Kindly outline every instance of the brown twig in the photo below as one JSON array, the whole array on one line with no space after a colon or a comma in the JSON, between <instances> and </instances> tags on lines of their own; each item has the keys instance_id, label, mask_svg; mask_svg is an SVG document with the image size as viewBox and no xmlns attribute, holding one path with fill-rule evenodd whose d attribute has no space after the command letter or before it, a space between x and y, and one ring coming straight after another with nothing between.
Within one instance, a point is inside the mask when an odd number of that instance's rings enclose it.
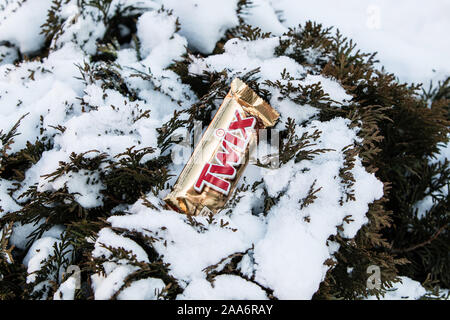
<instances>
[{"instance_id":1,"label":"brown twig","mask_svg":"<svg viewBox=\"0 0 450 320\"><path fill-rule=\"evenodd\" d=\"M395 253L404 253L412 251L425 246L429 244L436 239L439 235L448 225L448 224L449 223L445 224L440 228L437 231L431 238L423 242L410 247L405 249L392 249L392 252Z\"/></svg>"}]
</instances>

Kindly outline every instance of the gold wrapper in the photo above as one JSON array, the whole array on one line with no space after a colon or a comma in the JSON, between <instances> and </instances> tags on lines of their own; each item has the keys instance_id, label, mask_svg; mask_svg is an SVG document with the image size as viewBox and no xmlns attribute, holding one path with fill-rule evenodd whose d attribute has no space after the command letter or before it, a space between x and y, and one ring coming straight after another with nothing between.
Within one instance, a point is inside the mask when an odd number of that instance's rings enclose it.
<instances>
[{"instance_id":1,"label":"gold wrapper","mask_svg":"<svg viewBox=\"0 0 450 320\"><path fill-rule=\"evenodd\" d=\"M248 163L250 146L257 143L257 131L274 125L279 117L279 113L274 109L237 77L232 81L230 90L181 173L172 191L164 200L172 209L185 214L198 215L209 214L209 212L217 213L225 204L233 192L244 170Z\"/></svg>"}]
</instances>

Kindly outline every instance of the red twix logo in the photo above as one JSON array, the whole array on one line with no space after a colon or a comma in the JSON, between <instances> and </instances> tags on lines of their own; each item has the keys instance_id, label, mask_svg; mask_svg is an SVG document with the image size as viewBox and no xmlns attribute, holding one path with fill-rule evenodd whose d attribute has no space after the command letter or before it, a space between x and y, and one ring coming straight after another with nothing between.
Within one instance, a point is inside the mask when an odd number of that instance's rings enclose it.
<instances>
[{"instance_id":1,"label":"red twix logo","mask_svg":"<svg viewBox=\"0 0 450 320\"><path fill-rule=\"evenodd\" d=\"M236 109L233 121L230 123L221 140L221 150L215 156L217 164L214 164L209 162L205 164L193 188L199 193L201 193L205 185L225 195L229 194L231 183L225 179L233 180L236 175L236 170L235 166L241 164L242 159L239 153L235 149L241 152L245 151L251 137L247 135L247 130L253 129L256 123L256 119L253 117L248 117L246 118ZM235 131L240 132L242 138L233 134Z\"/></svg>"}]
</instances>

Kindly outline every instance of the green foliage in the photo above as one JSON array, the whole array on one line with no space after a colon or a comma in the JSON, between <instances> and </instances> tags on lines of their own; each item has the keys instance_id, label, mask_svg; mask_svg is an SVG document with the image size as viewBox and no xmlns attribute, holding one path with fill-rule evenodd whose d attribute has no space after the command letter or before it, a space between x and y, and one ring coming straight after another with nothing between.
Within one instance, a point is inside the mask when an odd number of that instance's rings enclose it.
<instances>
[{"instance_id":1,"label":"green foliage","mask_svg":"<svg viewBox=\"0 0 450 320\"><path fill-rule=\"evenodd\" d=\"M319 67L321 68L327 63L332 39L331 32L332 28L323 28L322 25L315 22L307 21L304 27L299 26L299 28L290 28L287 34L289 38L287 39L280 39L280 45L276 48L275 53L280 56L285 55L290 57L301 64L306 64L315 68Z\"/></svg>"},{"instance_id":2,"label":"green foliage","mask_svg":"<svg viewBox=\"0 0 450 320\"><path fill-rule=\"evenodd\" d=\"M9 239L12 233L13 223L5 224L0 232L0 300L8 300L20 298L23 296L23 288L20 284L25 282L26 272L23 266L15 261L13 254L14 246L9 246ZM0 212L1 214L1 207Z\"/></svg>"},{"instance_id":3,"label":"green foliage","mask_svg":"<svg viewBox=\"0 0 450 320\"><path fill-rule=\"evenodd\" d=\"M120 67L116 64L112 63L107 63L103 61L100 61L92 65L85 61L83 65L76 65L80 72L81 77L77 77L77 79L82 80L86 85L96 83L94 82L99 81L103 90L111 89L119 92L131 101L137 100L136 92L129 89L119 71ZM109 54L113 55L116 52L111 48L115 48L112 44L107 47L112 50ZM82 100L83 106L89 106L91 110L97 108L89 105ZM103 59L110 59L105 55L96 55L97 58L103 57ZM99 47L99 50L107 50L102 47ZM107 93L105 93L105 97L107 97Z\"/></svg>"},{"instance_id":4,"label":"green foliage","mask_svg":"<svg viewBox=\"0 0 450 320\"><path fill-rule=\"evenodd\" d=\"M67 268L70 264L72 260L71 254L73 254L73 250L71 248L70 239L67 234L63 233L59 242L55 242L52 247L52 253L41 262L41 268L37 271L30 274L35 275L35 279L33 283L33 288L30 294L30 298L35 299L41 299L48 296L49 293L54 294L62 281L61 275Z\"/></svg>"},{"instance_id":5,"label":"green foliage","mask_svg":"<svg viewBox=\"0 0 450 320\"><path fill-rule=\"evenodd\" d=\"M365 118L372 113L366 127L371 135L364 134L366 147L363 160L372 168L376 168L377 175L382 181L391 183L391 188L387 196L386 209L392 212L393 227L383 229L382 233L390 243L386 248L386 253L406 259L411 263L399 266L400 274L409 276L423 282L429 273L434 280L439 279L440 284L449 287L448 272L448 233L443 232L448 226L448 199L443 198L438 200L438 210L434 210L430 219L418 219L413 205L426 196L426 190L431 187L434 192L449 185L448 172L448 164L431 166L429 160L437 151L440 144L448 141L448 112L449 100L444 99L442 93L448 91L448 81L434 91L436 99L430 105L424 97L418 98L416 93L420 87L415 85L399 84L393 75L373 70L373 56L352 51L353 45L342 41L339 36L335 38L336 57L334 64L328 63L323 72L336 78L354 95L354 102L365 108L361 117ZM433 187L434 176L439 176L439 182Z\"/></svg>"},{"instance_id":6,"label":"green foliage","mask_svg":"<svg viewBox=\"0 0 450 320\"><path fill-rule=\"evenodd\" d=\"M26 200L19 211L6 213L0 220L0 226L11 228L14 223L31 224L35 226L34 230L30 233L26 250L16 250L7 246L7 238L2 238L1 267L0 273L5 274L7 279L12 279L11 282L2 282L1 290L2 298L36 298L48 296L52 296L61 282L57 275L69 264L64 254L69 253L73 256L70 263L82 266L82 290L77 293L77 298L88 298L92 295L90 287L87 283L89 276L93 271L90 255L93 248L92 243L96 239L98 230L108 225L104 219L112 214L112 210L116 207L125 204L132 204L144 194L152 191L156 194L162 189L169 176L166 166L169 158L165 156L156 157L146 161L143 157L154 152L153 148L145 148L137 150L130 146L126 151L111 158L106 154L93 150L78 154L72 153L68 162L60 162L59 166L55 171L44 176L47 180L52 181L79 173L85 175L85 184L99 184L105 187L102 191L102 205L91 208L85 208L76 199L76 193L69 192L67 185L55 190L39 191L36 185L32 186L18 198ZM26 272L21 265L5 262L3 257L9 257L10 262L15 254L17 261L21 261L33 242L41 237L43 233L55 226L64 226L65 230L62 236L62 242L56 245L51 256L44 260L42 268L37 272L37 278L35 285L42 283L38 290L32 290L31 285L25 283ZM8 228L3 235L9 235ZM122 214L117 209L115 215ZM28 288L25 292L18 289ZM156 265L162 265L160 260ZM18 288L12 291L10 287Z\"/></svg>"},{"instance_id":7,"label":"green foliage","mask_svg":"<svg viewBox=\"0 0 450 320\"><path fill-rule=\"evenodd\" d=\"M330 149L306 149L315 145L314 141L317 141L320 137L321 131L317 130L317 129L311 134L307 132L303 133L301 137L298 137L295 133L296 124L294 119L288 118L286 125L284 130L280 132L280 137L279 158L280 164L284 164L288 162L295 157L295 163L299 162L303 160L311 160L315 157L313 156L333 150Z\"/></svg>"},{"instance_id":8,"label":"green foliage","mask_svg":"<svg viewBox=\"0 0 450 320\"><path fill-rule=\"evenodd\" d=\"M246 41L250 41L260 39L268 38L272 35L271 34L270 32L265 33L258 27L253 27L250 25L246 24L242 24L237 27L231 30L230 31L230 36L233 38L238 38Z\"/></svg>"},{"instance_id":9,"label":"green foliage","mask_svg":"<svg viewBox=\"0 0 450 320\"><path fill-rule=\"evenodd\" d=\"M106 196L113 201L120 203L124 202L131 204L138 200L142 193L152 191L156 194L165 187L165 184L169 177L168 171L165 166L168 165L169 157L161 157L149 160L143 163L142 162L143 157L154 152L153 148L146 148L134 150L134 146L122 153L117 155L118 162L113 162L107 167L111 170L105 175L104 182L107 188Z\"/></svg>"},{"instance_id":10,"label":"green foliage","mask_svg":"<svg viewBox=\"0 0 450 320\"><path fill-rule=\"evenodd\" d=\"M33 165L37 163L41 157L43 152L52 148L52 142L48 140L45 136L38 140L33 144L27 141L25 148L17 152L11 154L7 151L11 149L11 146L14 142L14 137L20 134L17 130L21 122L27 115L27 113L20 118L10 130L6 134L0 129L0 140L3 146L0 152L0 178L21 181L25 178L25 171Z\"/></svg>"},{"instance_id":11,"label":"green foliage","mask_svg":"<svg viewBox=\"0 0 450 320\"><path fill-rule=\"evenodd\" d=\"M63 19L59 16L62 10L62 6L70 2L70 0L52 0L52 4L47 14L47 18L45 23L41 27L41 34L45 34L46 43L46 47L50 46L51 41L56 41L61 34L62 30Z\"/></svg>"},{"instance_id":12,"label":"green foliage","mask_svg":"<svg viewBox=\"0 0 450 320\"><path fill-rule=\"evenodd\" d=\"M112 299L116 299L119 294L126 288L130 286L132 282L151 277L160 279L165 283L165 288L160 292L156 292L158 298L173 299L182 291L176 279L169 274L169 265L163 262L161 257L153 247L153 243L163 240L156 235L148 235L149 231L143 232L133 231L117 228L112 228L112 231L133 241L143 249L147 255L149 262L145 262L137 259L135 254L130 251L120 247L113 247L109 245L101 244L111 255L111 257L92 257L89 262L91 270L100 274L105 274L103 263L115 263L119 265L126 264L136 269L126 277L122 286L114 294Z\"/></svg>"},{"instance_id":13,"label":"green foliage","mask_svg":"<svg viewBox=\"0 0 450 320\"><path fill-rule=\"evenodd\" d=\"M175 130L182 127L186 126L189 122L186 120L182 120L178 117L183 113L181 112L174 111L173 117L166 123L162 127L157 129L158 133L158 146L161 150L161 154L165 153L173 143L177 143L181 141L181 136L179 140L174 134Z\"/></svg>"},{"instance_id":14,"label":"green foliage","mask_svg":"<svg viewBox=\"0 0 450 320\"><path fill-rule=\"evenodd\" d=\"M321 187L315 189L315 185L317 181L318 180L314 180L309 189L308 193L303 199L299 200L300 205L300 209L302 209L308 206L314 202L317 198L316 194L323 188ZM305 218L305 221L309 222L309 218Z\"/></svg>"},{"instance_id":15,"label":"green foliage","mask_svg":"<svg viewBox=\"0 0 450 320\"><path fill-rule=\"evenodd\" d=\"M206 279L214 286L214 282L216 277L220 275L235 275L240 277L256 285L264 291L265 291L267 297L272 300L277 300L273 295L273 290L268 288L256 281L254 275L250 276L244 274L239 270L238 265L242 260L244 256L252 256L254 248L253 246L242 252L237 252L233 253L222 259L217 263L209 266L203 269L206 275Z\"/></svg>"},{"instance_id":16,"label":"green foliage","mask_svg":"<svg viewBox=\"0 0 450 320\"><path fill-rule=\"evenodd\" d=\"M349 118L362 120L363 129L359 134L363 139L361 156L364 164L383 181L390 184L389 192L385 192L384 208L372 205L368 215L370 223L362 228L355 239L357 246L341 246L338 256L348 252L339 262L335 272L330 273L330 279L336 282L333 287L344 288L346 284L338 282L337 278L346 279L342 266L354 259L354 268L371 264L382 265L382 278L384 286L389 287L389 280L394 280L397 273L395 263L399 264L400 273L423 282L430 273L433 279L439 279L441 285L448 286L448 246L442 244L448 244L446 232L442 232L448 225L448 199L440 199L438 207L443 208L433 214L433 223L417 219L413 205L425 196L424 192L430 184L433 176L439 175L441 180L439 186L448 185L447 164L427 177L426 168L430 166L428 158L435 154L440 143L447 142L448 126L448 100L444 101L441 94L447 90L448 82L443 82L444 88L429 91L432 98L433 93L439 98L429 105L424 97L418 97L416 93L420 87L416 85L399 84L394 76L374 69L374 55L364 54L354 50L355 45L337 33L330 46L333 59L326 64L322 72L339 80L349 93L354 95L353 104L347 108ZM397 247L407 248L424 238L428 241L421 246L412 247L411 251L398 250ZM412 233L410 228L413 221L422 228ZM428 250L433 249L434 260L430 262ZM353 272L351 277L354 284L358 273ZM361 251L368 243L373 249ZM354 294L346 293L343 297L354 297ZM360 264L368 258L369 264ZM366 276L361 268L360 277ZM336 274L341 269L340 277Z\"/></svg>"}]
</instances>

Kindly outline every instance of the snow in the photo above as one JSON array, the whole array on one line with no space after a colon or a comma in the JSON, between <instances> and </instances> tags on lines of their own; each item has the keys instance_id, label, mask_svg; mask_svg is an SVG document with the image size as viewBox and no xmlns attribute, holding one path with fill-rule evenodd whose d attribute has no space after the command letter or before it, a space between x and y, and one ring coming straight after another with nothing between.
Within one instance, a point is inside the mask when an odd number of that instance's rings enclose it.
<instances>
[{"instance_id":1,"label":"snow","mask_svg":"<svg viewBox=\"0 0 450 320\"><path fill-rule=\"evenodd\" d=\"M129 251L136 256L137 261L149 262L145 251L132 240L122 236L118 235L109 229L103 229L99 232L97 241L94 249L92 253L93 257L101 257L108 258L111 256L111 252L107 249L103 247L104 244L110 247L117 248L122 248L125 250Z\"/></svg>"},{"instance_id":2,"label":"snow","mask_svg":"<svg viewBox=\"0 0 450 320\"><path fill-rule=\"evenodd\" d=\"M386 293L383 298L383 300L416 300L424 296L427 292L418 281L415 281L407 277L400 277L400 282L395 283L392 288L388 289ZM376 296L369 296L367 300L377 300Z\"/></svg>"},{"instance_id":3,"label":"snow","mask_svg":"<svg viewBox=\"0 0 450 320\"><path fill-rule=\"evenodd\" d=\"M58 289L55 293L53 297L53 300L74 300L75 296L76 284L77 280L74 276L70 276L69 278L60 285Z\"/></svg>"},{"instance_id":4,"label":"snow","mask_svg":"<svg viewBox=\"0 0 450 320\"><path fill-rule=\"evenodd\" d=\"M102 38L106 30L103 20L103 14L92 7L87 6L82 14L79 8L73 3L76 2L72 0L68 7L70 9L61 13L61 18L65 18L64 27L57 37L52 40L51 49L58 49L65 45L66 43L71 42L88 54L94 54L96 50L96 41ZM114 5L111 5L109 13L113 11Z\"/></svg>"},{"instance_id":5,"label":"snow","mask_svg":"<svg viewBox=\"0 0 450 320\"><path fill-rule=\"evenodd\" d=\"M67 182L68 191L71 193L75 193L74 197L77 202L85 208L91 208L95 207L99 205L99 201L97 200L101 197L99 195L101 190L106 189L103 185L94 182L99 181L99 174L90 175L89 179L93 179L91 183L86 183L86 176L89 172L85 170L81 170L77 173L72 174Z\"/></svg>"},{"instance_id":6,"label":"snow","mask_svg":"<svg viewBox=\"0 0 450 320\"><path fill-rule=\"evenodd\" d=\"M204 70L214 71L231 70L230 76L238 73L236 72L247 72L259 68L265 80L275 81L280 78L280 74L285 69L294 77L300 77L304 71L303 67L299 65L292 59L286 56L274 57L274 50L279 44L279 38L269 38L267 39L261 39L254 41L245 41L237 39L232 39L226 42L224 47L225 53L220 55L212 55L208 57L201 62L194 60L195 63L189 67L189 71L195 74L201 74Z\"/></svg>"},{"instance_id":7,"label":"snow","mask_svg":"<svg viewBox=\"0 0 450 320\"><path fill-rule=\"evenodd\" d=\"M173 211L149 212L146 207L136 204L131 210L135 215L119 216L114 216L108 219L113 227L130 229L131 230L138 230L148 235L150 231L159 236L163 236L167 241L167 245L160 242L154 244L156 250L162 255L164 255L164 261L171 264L171 274L177 278L189 282L194 278L203 276L203 269L217 262L222 258L237 251L244 251L251 245L248 240L248 235L240 232L236 233L229 229L221 228L217 226L211 226L209 230L205 232L199 233L185 221L185 217L180 215ZM221 216L225 223L226 217ZM249 228L260 227L257 225ZM236 227L230 224L230 228Z\"/></svg>"},{"instance_id":8,"label":"snow","mask_svg":"<svg viewBox=\"0 0 450 320\"><path fill-rule=\"evenodd\" d=\"M216 277L213 285L206 280L199 280L193 281L177 299L182 300L247 300L251 299L256 300L266 300L268 299L264 291L256 285L240 277L232 275L221 275Z\"/></svg>"},{"instance_id":9,"label":"snow","mask_svg":"<svg viewBox=\"0 0 450 320\"><path fill-rule=\"evenodd\" d=\"M107 259L102 265L106 273L90 275L95 299L157 299L167 284L159 278L143 278L124 285L127 277L139 269L125 259L114 261L108 247L130 251L140 263L151 263L146 250L118 230L126 230L157 238L152 245L182 290L176 299L268 299L267 288L279 299L311 299L330 268L324 264L339 249L339 245L328 240L342 224L341 237L352 238L365 223L369 204L383 195L383 184L366 170L357 156L350 172L356 180L351 188L338 176L345 163L342 148L359 143L357 127L351 127L349 119L337 118L322 122L317 119L319 110L310 105L298 105L288 97L281 99L280 90L267 85L266 80L287 84L281 75L285 71L291 75L294 87L320 83L323 90L337 108L353 99L337 81L315 73L287 56L276 56L274 52L280 41L279 36L252 41L229 39L224 46L224 52L203 58L192 55L189 72L200 75L205 71L227 71L227 81L257 68L260 86L271 93L270 104L281 113L276 129L282 130L288 118L295 120L297 137L320 130L320 136L309 149L331 149L308 160L290 161L275 169L265 169L249 164L239 185L261 182L256 189L241 192L240 202L214 216L212 224L204 217L195 217L201 226L193 227L186 216L161 208L161 198L170 191L165 189L158 196L148 193L147 197L158 209L147 208L140 200L129 206L120 207L127 215L115 215L119 208L112 209L107 226L99 231L91 253L93 258ZM56 171L61 161L68 162L72 151L78 154L93 150L86 157L106 153L109 160L131 146L156 148L145 160L159 156L156 129L172 118L172 113L192 106L198 99L187 84L182 84L179 76L166 68L190 51L211 54L217 41L224 38L225 31L238 25L237 0L228 1L210 0L162 1L114 0L106 18L111 18L118 5L137 4L139 14L136 34L140 44L139 53L133 42L118 48L115 62L111 65L137 99L132 99L116 90L105 88L101 79L82 79L81 69L88 65L92 73L106 66L103 62L92 62L91 58L106 30L102 14L92 6L81 12L75 0L68 2L58 14L65 21L57 39L53 39L48 56L40 61L25 61L16 66L11 64L18 58L18 51L31 54L42 47L44 39L39 27L45 20L50 0L40 2L27 1L20 7L16 1L0 1L0 6L8 3L0 15L0 129L6 132L25 114L8 155L43 137L51 140L54 146L26 171L20 188L10 195L8 189L13 188L13 181L0 180L0 216L19 210L27 199L18 197L30 187L37 184L38 191L57 190L66 186L81 206L91 208L103 205L101 191L106 187L99 182L99 172L78 171L65 173L53 181L42 176ZM343 33L353 37L365 51L379 50L382 63L406 80L430 79L432 68L448 73L448 42L436 40L448 23L440 12L447 7L442 1L433 2L422 13L399 0L396 4L374 0L373 5L381 7L382 17L380 28L360 28L365 22L367 5L352 0L338 6L330 1L307 2L254 0L242 15L243 20L275 35L281 35L290 27L314 18L328 25L336 25ZM60 244L64 226L54 226L27 248L28 237L42 222L14 225L9 244L28 251L23 262L28 272L28 282L34 282L44 260L54 253L53 244ZM403 283L387 294L387 298L408 296L415 299L423 295L423 288L411 279L403 278ZM210 283L207 270L211 267L220 273L232 254L243 256L237 267L238 274L218 274ZM75 280L73 276L61 283L53 299L75 299ZM313 183L317 198L312 204L301 206ZM279 201L263 214L265 193ZM172 165L172 185L183 165ZM448 156L448 144L441 152L436 162ZM394 29L393 17L399 16L402 28ZM426 16L425 25L406 30ZM423 211L429 204L429 198L416 205ZM18 21L27 21L27 28L17 30ZM150 118L136 118L145 111L150 111ZM398 12L407 8L410 20ZM353 192L355 200L346 200L347 192ZM64 133L52 127L59 125L65 128ZM281 8L284 21L278 19ZM311 58L319 53L310 51ZM131 32L122 27L122 33ZM165 10L158 10L163 3Z\"/></svg>"},{"instance_id":10,"label":"snow","mask_svg":"<svg viewBox=\"0 0 450 320\"><path fill-rule=\"evenodd\" d=\"M283 26L288 27L296 27L299 23L303 24L310 19L326 26L335 26L343 35L352 39L358 44L358 48L365 52L378 52L377 57L389 72L393 72L403 81L428 84L430 79L442 79L450 74L450 66L447 58L450 54L450 42L443 40L448 38L446 30L450 30L450 20L447 15L450 10L450 3L446 0L437 0L425 3L421 0L373 0L369 2L354 0L339 1L329 0L306 1L290 0L270 1L275 10L282 11Z\"/></svg>"},{"instance_id":11,"label":"snow","mask_svg":"<svg viewBox=\"0 0 450 320\"><path fill-rule=\"evenodd\" d=\"M95 291L95 300L106 300L111 298L115 292L121 288L126 277L139 268L127 265L121 265L116 267L113 271L109 273L105 276L95 274L91 276L92 285Z\"/></svg>"},{"instance_id":12,"label":"snow","mask_svg":"<svg viewBox=\"0 0 450 320\"><path fill-rule=\"evenodd\" d=\"M8 193L8 189L12 189L13 187L12 182L2 179L0 179L0 219L4 214L8 212L13 212L21 209L20 208L20 207Z\"/></svg>"},{"instance_id":13,"label":"snow","mask_svg":"<svg viewBox=\"0 0 450 320\"><path fill-rule=\"evenodd\" d=\"M449 300L449 290L439 288L429 291L422 286L421 283L408 277L402 276L398 278L400 281L393 284L391 288L388 288L384 296L380 297L373 296L369 296L364 300L407 300L430 299Z\"/></svg>"},{"instance_id":14,"label":"snow","mask_svg":"<svg viewBox=\"0 0 450 320\"><path fill-rule=\"evenodd\" d=\"M330 252L326 245L329 235L335 233L335 228L347 214L351 214L354 223L344 224L344 237L353 238L360 226L367 222L365 215L368 209L367 204L383 195L382 186L373 175L365 172L358 160L356 166L355 177L359 185L354 186L357 201L351 201L339 206L339 200L342 195L342 191L338 181L333 178L339 174L341 154L337 152L329 152L315 158L308 166L309 171L304 173L291 169L293 177L289 179L278 175L265 176L266 185L282 185L282 181L289 181L287 190L280 200L279 204L272 209L268 216L267 229L265 237L255 245L256 278L262 283L274 289L274 294L282 299L308 299L318 290L318 285L322 280L328 268L322 263L330 257ZM337 118L327 122L312 121L311 127L316 127L323 132L321 140L316 147L339 150L350 143L355 137L355 133L347 128L346 120ZM313 203L302 210L298 209L299 200L306 196L307 192L314 181L316 181L316 188L322 187ZM279 193L282 189L270 191L273 196ZM304 221L304 217L309 217L309 222ZM279 269L283 269L284 274L280 275Z\"/></svg>"},{"instance_id":15,"label":"snow","mask_svg":"<svg viewBox=\"0 0 450 320\"><path fill-rule=\"evenodd\" d=\"M339 202L344 192L339 180L335 179L343 163L341 149L357 140L356 129L349 129L349 120L337 118L327 122L311 121L306 128L299 128L297 135L317 129L323 132L315 147L335 150L316 157L313 161L295 164L292 161L279 169L277 174L267 174L268 170L250 166L244 174L248 182L263 179L270 195L275 196L285 191L278 205L271 209L267 217L252 215L252 209L261 205L252 192L246 192L231 215L220 213L215 216L216 221L222 220L229 223L227 228L221 228L215 224L208 224L205 218L200 217L196 220L204 224L205 230L199 232L188 224L185 217L172 211L155 211L137 203L129 209L130 215L110 217L108 220L113 228L127 229L163 238L165 242L157 242L152 245L170 266L170 274L186 285L185 293L178 298L203 298L198 288L209 287L204 269L217 263L222 259L236 252L243 252L254 246L253 262L245 266L245 274L255 274L257 282L273 289L276 296L282 299L310 299L318 287L329 268L323 264L337 248L327 245L328 236L337 232L336 227L341 224L345 216L350 215L354 221L344 225L343 236L352 238L367 220L365 216L369 203L381 197L383 193L383 187L373 174L367 174L358 158L355 162L355 167L352 171L356 179L355 191L356 201L350 201L341 206ZM314 180L322 189L315 202L303 210L299 210L299 201L304 197ZM206 65L214 70L214 61L225 63L235 58L226 51L222 56L205 58L206 62L194 61L198 65ZM218 299L228 298L227 293L219 289L207 294ZM251 298L259 298L258 291L251 291ZM296 67L299 75L303 70L300 65ZM272 46L272 39L267 39L267 46ZM266 56L267 61L273 61L274 57ZM303 218L309 216L311 222L306 222ZM304 174L300 169L309 169ZM257 45L263 47L259 39Z\"/></svg>"},{"instance_id":16,"label":"snow","mask_svg":"<svg viewBox=\"0 0 450 320\"><path fill-rule=\"evenodd\" d=\"M334 101L335 101L339 104L342 104L346 102L350 102L353 98L351 95L347 94L344 88L340 86L337 82L319 75L308 75L304 81L304 85L309 85L313 84L320 83L325 92L329 92L329 98Z\"/></svg>"},{"instance_id":17,"label":"snow","mask_svg":"<svg viewBox=\"0 0 450 320\"><path fill-rule=\"evenodd\" d=\"M158 298L158 294L161 293L165 286L164 282L160 279L154 278L146 278L133 282L130 286L126 288L118 295L117 300L155 300Z\"/></svg>"},{"instance_id":18,"label":"snow","mask_svg":"<svg viewBox=\"0 0 450 320\"><path fill-rule=\"evenodd\" d=\"M244 11L244 16L243 16L245 23L255 27L259 27L262 32L269 32L274 35L281 35L288 31L288 28L282 25L282 24L279 20L274 8L271 5L270 0L252 0L249 8Z\"/></svg>"},{"instance_id":19,"label":"snow","mask_svg":"<svg viewBox=\"0 0 450 320\"><path fill-rule=\"evenodd\" d=\"M318 111L309 105L299 107L287 99L279 106L284 112L282 118L294 117L297 124L307 122L306 127L297 126L298 135L318 129L322 131L322 136L315 147L335 150L318 156L312 161L286 164L274 172L250 166L244 175L248 184L262 179L269 193L274 196L285 193L266 217L257 211L263 204L252 192L246 192L231 214L220 213L215 218L215 223L209 225L205 218L199 218L205 229L200 231L190 225L184 216L172 211L153 211L138 202L127 210L131 214L124 216L113 216L108 219L112 227L138 231L146 235L157 235L165 240L153 244L165 263L170 263L170 273L185 290L179 297L189 299L202 296L198 288L205 288L207 294L218 299L230 298L237 291L235 298L265 298L266 294L257 283L272 288L276 296L283 299L294 298L308 299L316 291L328 268L323 263L337 249L326 242L330 235L335 234L344 217L351 214L355 221L344 226L344 235L352 237L366 220L367 204L382 196L382 185L373 175L367 174L358 159L353 172L362 190L354 204L338 205L343 191L339 180L335 178L343 164L342 147L356 142L356 129L349 129L349 121L338 118L325 123L313 120ZM23 122L16 148L22 147L29 138L39 136L37 110L44 114L44 126L60 124L66 128L63 133L57 132L53 139L56 147L44 153L39 162L27 171L22 189L15 192L16 196L37 182L39 190L57 190L66 184L70 192L77 192L76 200L85 207L89 208L103 204L99 192L103 187L98 184L86 184L84 171L67 173L52 182L41 176L55 170L61 161L67 161L71 152L81 153L93 149L113 156L131 145L156 146L156 128L169 119L172 111L190 105L193 95L186 86L182 86L174 73L164 69L170 62L185 53L186 38L175 32L175 18L163 12L157 14L151 10L138 19L138 33L141 37L141 62L131 48L124 48L118 52L117 69L126 80L129 87L136 91L139 99L133 102L112 89L102 89L100 82L74 83L73 77L80 75L74 64L83 65L83 55L89 52L83 44L82 52L73 42L56 48L43 63L53 73L36 73L35 80L23 80L23 68L6 72L5 91L14 83L16 90L7 92L6 99L14 101L24 89L30 91L30 99L22 102L21 111L34 110ZM279 43L278 37L253 41L231 40L224 45L225 53L203 59L195 58L189 67L192 72L229 70L229 78L259 67L261 80L277 81L285 69L294 78L298 86L321 82L325 93L338 102L351 99L335 80L307 73L303 67L287 56L275 57L274 50ZM120 289L125 278L137 269L123 261L104 263L106 275L96 274L91 276L96 299L109 299ZM245 252L254 246L245 266L245 274L255 276L255 282L236 276L217 276L214 288L206 281L206 268L237 252ZM107 227L99 232L92 255L109 259L111 254L103 245L130 250L139 261L149 262L144 250L132 240L117 234ZM315 179L323 190L315 203L301 210L298 204ZM119 293L122 298L137 298L141 282ZM130 76L137 71L147 72L150 67L153 84ZM134 121L133 115L149 107L152 117ZM274 96L270 102L277 108L280 94L277 90L267 87ZM38 254L30 265L31 270L37 267L41 258ZM153 291L142 292L141 298L155 298ZM69 70L61 70L63 62L72 66ZM168 59L165 54L169 47L174 49ZM32 228L28 227L20 233L28 235ZM161 32L147 32L152 28L161 28ZM82 112L81 100L89 112ZM228 223L226 228L220 227L220 221ZM37 68L39 63L27 63ZM23 237L15 241L22 245ZM156 85L163 92L155 92ZM262 195L262 188L255 193ZM181 106L172 100L181 101ZM282 274L280 268L287 269Z\"/></svg>"},{"instance_id":20,"label":"snow","mask_svg":"<svg viewBox=\"0 0 450 320\"><path fill-rule=\"evenodd\" d=\"M44 124L48 131L53 133L55 130L47 126L61 124L77 97L81 92L82 87L74 77L80 75L74 64L82 62L82 55L73 47L69 45L54 55L50 55L42 65L37 62L24 62L21 68L10 69L9 65L0 65L0 102L2 106L0 110L0 125L5 132L11 128L22 115L29 113L21 122L19 135L14 138L14 143L8 153L14 153L25 147L27 141L34 142L39 135L40 115L44 116ZM34 70L34 80L29 78L30 74Z\"/></svg>"},{"instance_id":21,"label":"snow","mask_svg":"<svg viewBox=\"0 0 450 320\"><path fill-rule=\"evenodd\" d=\"M20 249L25 250L30 239L28 237L41 225L45 222L44 217L35 223L30 223L26 224L16 223L14 225L12 234L10 240L10 244ZM41 237L50 237L56 239L60 238L61 234L64 230L64 226L56 225L47 230L43 233Z\"/></svg>"},{"instance_id":22,"label":"snow","mask_svg":"<svg viewBox=\"0 0 450 320\"><path fill-rule=\"evenodd\" d=\"M141 55L146 56L162 42L166 41L170 41L170 39L176 31L176 24L175 26L176 17L172 15L173 16L164 16L154 11L150 11L152 12L147 12L140 16L137 25L138 32L137 35L141 42ZM156 29L160 30L162 32L151 32Z\"/></svg>"},{"instance_id":23,"label":"snow","mask_svg":"<svg viewBox=\"0 0 450 320\"><path fill-rule=\"evenodd\" d=\"M41 238L35 241L29 250L27 254L23 260L23 264L26 266L28 275L27 278L27 283L31 283L36 281L36 272L40 270L44 263L44 260L55 254L54 246L57 246L61 244L61 240L50 236L42 236ZM70 256L71 249L70 247L64 252L63 257L69 258ZM59 278L61 275L54 275Z\"/></svg>"},{"instance_id":24,"label":"snow","mask_svg":"<svg viewBox=\"0 0 450 320\"><path fill-rule=\"evenodd\" d=\"M39 50L44 43L45 38L40 29L41 25L45 23L47 16L47 12L50 8L52 0L30 1L16 1L0 0L0 14L0 33L1 37L0 41L8 41L16 46L24 53L29 54ZM25 20L27 24L26 28L17 26L22 26Z\"/></svg>"},{"instance_id":25,"label":"snow","mask_svg":"<svg viewBox=\"0 0 450 320\"><path fill-rule=\"evenodd\" d=\"M206 54L212 52L215 46L216 42L222 38L225 31L240 24L236 13L237 5L237 0L221 1L223 0L186 0L182 1L176 0L166 0L164 1L158 0L158 2L163 3L165 8L173 10L174 14L178 16L181 24L180 35L184 36L188 41L189 45L194 49Z\"/></svg>"},{"instance_id":26,"label":"snow","mask_svg":"<svg viewBox=\"0 0 450 320\"><path fill-rule=\"evenodd\" d=\"M17 51L13 48L8 47L0 45L0 65L5 64L10 64L14 62L18 57Z\"/></svg>"}]
</instances>

